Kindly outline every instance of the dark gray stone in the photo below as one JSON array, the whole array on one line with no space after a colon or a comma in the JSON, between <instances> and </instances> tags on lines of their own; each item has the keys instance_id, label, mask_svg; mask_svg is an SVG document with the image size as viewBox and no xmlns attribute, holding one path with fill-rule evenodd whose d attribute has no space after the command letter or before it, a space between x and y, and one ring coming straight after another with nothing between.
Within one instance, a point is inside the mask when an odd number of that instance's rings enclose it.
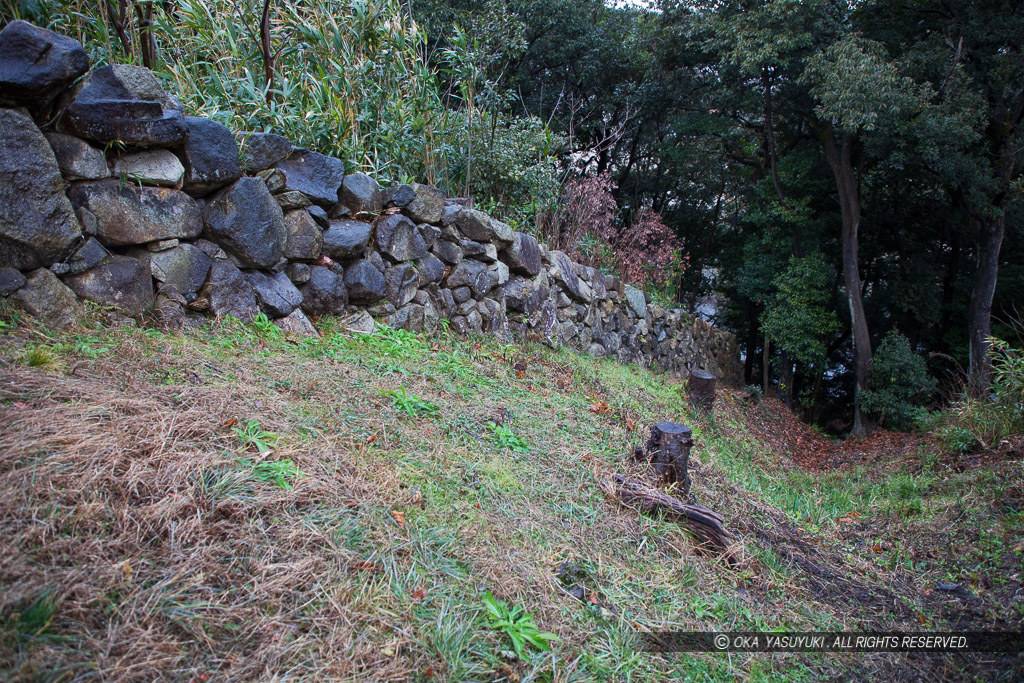
<instances>
[{"instance_id":1,"label":"dark gray stone","mask_svg":"<svg viewBox=\"0 0 1024 683\"><path fill-rule=\"evenodd\" d=\"M190 116L185 118L188 133L181 155L185 168L183 189L191 195L202 196L238 180L243 174L239 161L239 148L234 136L224 125L208 119Z\"/></svg>"},{"instance_id":2,"label":"dark gray stone","mask_svg":"<svg viewBox=\"0 0 1024 683\"><path fill-rule=\"evenodd\" d=\"M258 178L244 177L219 192L210 199L202 214L207 234L248 267L269 269L277 266L283 257L288 235L281 209L267 189L265 183Z\"/></svg>"},{"instance_id":3,"label":"dark gray stone","mask_svg":"<svg viewBox=\"0 0 1024 683\"><path fill-rule=\"evenodd\" d=\"M310 216L321 228L325 230L329 228L330 220L327 212L322 207L311 205L306 209Z\"/></svg>"},{"instance_id":4,"label":"dark gray stone","mask_svg":"<svg viewBox=\"0 0 1024 683\"><path fill-rule=\"evenodd\" d=\"M269 274L259 271L245 271L243 275L254 291L264 310L270 317L275 318L287 316L299 307L303 299L302 294L288 278L284 272Z\"/></svg>"},{"instance_id":5,"label":"dark gray stone","mask_svg":"<svg viewBox=\"0 0 1024 683\"><path fill-rule=\"evenodd\" d=\"M84 309L76 295L51 272L47 269L41 268L30 274L24 286L12 294L11 298L23 309L49 326L59 328L69 327L84 313Z\"/></svg>"},{"instance_id":6,"label":"dark gray stone","mask_svg":"<svg viewBox=\"0 0 1024 683\"><path fill-rule=\"evenodd\" d=\"M21 272L16 269L9 267L0 267L0 296L8 296L22 287L26 284L26 279Z\"/></svg>"},{"instance_id":7,"label":"dark gray stone","mask_svg":"<svg viewBox=\"0 0 1024 683\"><path fill-rule=\"evenodd\" d=\"M291 261L315 261L321 255L324 239L323 232L306 210L298 209L284 213L284 220L287 234L287 238L284 253L285 258Z\"/></svg>"},{"instance_id":8,"label":"dark gray stone","mask_svg":"<svg viewBox=\"0 0 1024 683\"><path fill-rule=\"evenodd\" d=\"M265 183L268 189L273 195L284 191L286 182L285 174L278 169L275 168L261 171L257 174Z\"/></svg>"},{"instance_id":9,"label":"dark gray stone","mask_svg":"<svg viewBox=\"0 0 1024 683\"><path fill-rule=\"evenodd\" d=\"M415 332L419 332L424 330L425 319L423 306L418 304L410 304L402 308L398 309L390 317L387 324L394 329L401 329Z\"/></svg>"},{"instance_id":10,"label":"dark gray stone","mask_svg":"<svg viewBox=\"0 0 1024 683\"><path fill-rule=\"evenodd\" d=\"M157 77L146 68L129 65L111 65L94 70L82 81L60 120L61 130L77 136L106 143L115 139L128 146L154 147L172 147L182 144L189 133L180 105L165 93Z\"/></svg>"},{"instance_id":11,"label":"dark gray stone","mask_svg":"<svg viewBox=\"0 0 1024 683\"><path fill-rule=\"evenodd\" d=\"M581 283L575 269L575 265L567 255L560 251L551 251L550 256L552 265L549 271L550 276L561 285L564 292L573 300L580 301L585 301L581 288Z\"/></svg>"},{"instance_id":12,"label":"dark gray stone","mask_svg":"<svg viewBox=\"0 0 1024 683\"><path fill-rule=\"evenodd\" d=\"M464 303L472 298L472 290L467 286L461 286L451 290L454 302L458 304Z\"/></svg>"},{"instance_id":13,"label":"dark gray stone","mask_svg":"<svg viewBox=\"0 0 1024 683\"><path fill-rule=\"evenodd\" d=\"M417 183L413 183L409 185L414 194L413 198L402 207L403 213L416 223L439 223L442 217L445 201L445 194L434 187Z\"/></svg>"},{"instance_id":14,"label":"dark gray stone","mask_svg":"<svg viewBox=\"0 0 1024 683\"><path fill-rule=\"evenodd\" d=\"M508 266L511 271L531 277L536 276L540 271L542 266L540 248L537 240L530 235L520 232L515 232L513 242L500 253L501 260Z\"/></svg>"},{"instance_id":15,"label":"dark gray stone","mask_svg":"<svg viewBox=\"0 0 1024 683\"><path fill-rule=\"evenodd\" d=\"M140 260L148 260L154 280L172 286L183 295L195 293L200 289L206 280L212 264L212 259L197 246L185 243L171 249L145 255L140 254Z\"/></svg>"},{"instance_id":16,"label":"dark gray stone","mask_svg":"<svg viewBox=\"0 0 1024 683\"><path fill-rule=\"evenodd\" d=\"M411 264L406 263L386 268L384 275L386 282L386 294L388 301L398 309L410 302L415 295L418 287L419 277L415 268Z\"/></svg>"},{"instance_id":17,"label":"dark gray stone","mask_svg":"<svg viewBox=\"0 0 1024 683\"><path fill-rule=\"evenodd\" d=\"M111 173L102 151L85 141L75 137L59 133L49 132L46 137L52 148L60 169L61 174L65 181L88 180L94 180L109 177Z\"/></svg>"},{"instance_id":18,"label":"dark gray stone","mask_svg":"<svg viewBox=\"0 0 1024 683\"><path fill-rule=\"evenodd\" d=\"M384 193L383 198L384 206L388 208L393 207L403 208L416 198L415 190L410 185L404 184L390 186Z\"/></svg>"},{"instance_id":19,"label":"dark gray stone","mask_svg":"<svg viewBox=\"0 0 1024 683\"><path fill-rule=\"evenodd\" d=\"M327 268L319 266L311 266L310 279L301 289L303 297L302 310L309 315L340 314L344 312L348 302L347 290L342 277Z\"/></svg>"},{"instance_id":20,"label":"dark gray stone","mask_svg":"<svg viewBox=\"0 0 1024 683\"><path fill-rule=\"evenodd\" d=\"M244 171L250 174L254 174L269 169L289 156L293 150L293 144L286 138L277 134L267 133L249 133L243 135L239 147L240 162Z\"/></svg>"},{"instance_id":21,"label":"dark gray stone","mask_svg":"<svg viewBox=\"0 0 1024 683\"><path fill-rule=\"evenodd\" d=\"M431 224L422 223L417 226L427 248L430 249L435 245L441 236L441 229Z\"/></svg>"},{"instance_id":22,"label":"dark gray stone","mask_svg":"<svg viewBox=\"0 0 1024 683\"><path fill-rule=\"evenodd\" d=\"M285 174L287 190L296 190L306 195L316 204L329 208L338 202L340 189L344 176L344 164L341 160L310 151L295 151L286 159L275 166Z\"/></svg>"},{"instance_id":23,"label":"dark gray stone","mask_svg":"<svg viewBox=\"0 0 1024 683\"><path fill-rule=\"evenodd\" d=\"M488 269L486 265L478 261L466 260L454 267L446 279L446 287L453 289L464 286L469 286L472 290L475 298L481 298L491 291L497 284L497 275Z\"/></svg>"},{"instance_id":24,"label":"dark gray stone","mask_svg":"<svg viewBox=\"0 0 1024 683\"><path fill-rule=\"evenodd\" d=\"M188 239L197 237L203 229L198 207L193 199L183 192L167 188L141 187L114 179L81 182L73 184L68 194L76 209L85 208L96 217L96 234L102 243L113 246L141 244L164 239Z\"/></svg>"},{"instance_id":25,"label":"dark gray stone","mask_svg":"<svg viewBox=\"0 0 1024 683\"><path fill-rule=\"evenodd\" d=\"M209 301L209 311L215 316L230 316L243 322L250 322L260 311L259 305L254 290L237 267L228 260L216 259L212 262L209 278L199 295Z\"/></svg>"},{"instance_id":26,"label":"dark gray stone","mask_svg":"<svg viewBox=\"0 0 1024 683\"><path fill-rule=\"evenodd\" d=\"M492 242L501 247L508 246L514 242L514 233L509 226L492 218L483 212L473 209L463 208L455 216L455 224L462 233L471 240L482 242Z\"/></svg>"},{"instance_id":27,"label":"dark gray stone","mask_svg":"<svg viewBox=\"0 0 1024 683\"><path fill-rule=\"evenodd\" d=\"M376 240L378 248L382 253L393 261L398 262L411 261L427 255L427 249L423 239L416 227L407 217L396 214L383 217L376 223Z\"/></svg>"},{"instance_id":28,"label":"dark gray stone","mask_svg":"<svg viewBox=\"0 0 1024 683\"><path fill-rule=\"evenodd\" d=\"M625 299L633 313L640 318L645 318L647 311L647 304L645 292L629 285L624 285L623 292Z\"/></svg>"},{"instance_id":29,"label":"dark gray stone","mask_svg":"<svg viewBox=\"0 0 1024 683\"><path fill-rule=\"evenodd\" d=\"M534 311L529 309L538 289L533 282L522 277L516 276L511 278L502 288L508 310L530 314ZM539 301L535 303L539 307Z\"/></svg>"},{"instance_id":30,"label":"dark gray stone","mask_svg":"<svg viewBox=\"0 0 1024 683\"><path fill-rule=\"evenodd\" d=\"M283 211L287 211L295 209L304 209L312 205L312 201L304 194L300 192L292 190L283 192L279 194L275 195L275 199L281 207Z\"/></svg>"},{"instance_id":31,"label":"dark gray stone","mask_svg":"<svg viewBox=\"0 0 1024 683\"><path fill-rule=\"evenodd\" d=\"M153 149L133 152L116 157L113 161L114 174L118 176L119 182L134 184L139 183L156 186L167 187L175 187L179 189L185 173L185 169L178 157L171 151L164 149Z\"/></svg>"},{"instance_id":32,"label":"dark gray stone","mask_svg":"<svg viewBox=\"0 0 1024 683\"><path fill-rule=\"evenodd\" d=\"M304 263L290 263L286 266L285 271L289 278L294 284L299 285L309 282L311 270L309 265Z\"/></svg>"},{"instance_id":33,"label":"dark gray stone","mask_svg":"<svg viewBox=\"0 0 1024 683\"><path fill-rule=\"evenodd\" d=\"M65 278L65 284L81 298L103 305L116 307L134 315L139 315L152 306L154 301L154 292L151 272L149 266L132 257L113 255L99 265L84 272Z\"/></svg>"},{"instance_id":34,"label":"dark gray stone","mask_svg":"<svg viewBox=\"0 0 1024 683\"><path fill-rule=\"evenodd\" d=\"M386 296L388 285L384 276L376 267L366 260L359 260L349 266L345 270L344 280L351 302L359 304L373 304Z\"/></svg>"},{"instance_id":35,"label":"dark gray stone","mask_svg":"<svg viewBox=\"0 0 1024 683\"><path fill-rule=\"evenodd\" d=\"M437 257L429 254L416 262L416 268L419 273L419 286L424 287L430 284L439 282L445 277L446 267Z\"/></svg>"},{"instance_id":36,"label":"dark gray stone","mask_svg":"<svg viewBox=\"0 0 1024 683\"><path fill-rule=\"evenodd\" d=\"M76 249L66 262L68 266L68 273L74 275L81 273L98 265L111 255L95 238L91 237Z\"/></svg>"},{"instance_id":37,"label":"dark gray stone","mask_svg":"<svg viewBox=\"0 0 1024 683\"><path fill-rule=\"evenodd\" d=\"M366 222L350 220L331 221L329 229L323 233L323 251L333 259L340 261L347 261L362 257L373 233L373 226Z\"/></svg>"},{"instance_id":38,"label":"dark gray stone","mask_svg":"<svg viewBox=\"0 0 1024 683\"><path fill-rule=\"evenodd\" d=\"M14 20L9 22L0 33L0 106L9 107L25 106L38 112L46 108L60 93L89 69L89 59L82 45L77 41L21 20Z\"/></svg>"},{"instance_id":39,"label":"dark gray stone","mask_svg":"<svg viewBox=\"0 0 1024 683\"><path fill-rule=\"evenodd\" d=\"M340 199L342 204L355 214L362 213L378 213L383 209L382 193L376 180L363 173L348 174L343 180Z\"/></svg>"},{"instance_id":40,"label":"dark gray stone","mask_svg":"<svg viewBox=\"0 0 1024 683\"><path fill-rule=\"evenodd\" d=\"M29 116L22 110L0 109L0 267L7 266L27 270L62 260L81 234L81 229L71 204L64 192L64 184L56 158L50 144Z\"/></svg>"},{"instance_id":41,"label":"dark gray stone","mask_svg":"<svg viewBox=\"0 0 1024 683\"><path fill-rule=\"evenodd\" d=\"M457 244L443 240L436 242L431 251L442 261L450 265L456 265L463 260L463 255L461 247Z\"/></svg>"}]
</instances>

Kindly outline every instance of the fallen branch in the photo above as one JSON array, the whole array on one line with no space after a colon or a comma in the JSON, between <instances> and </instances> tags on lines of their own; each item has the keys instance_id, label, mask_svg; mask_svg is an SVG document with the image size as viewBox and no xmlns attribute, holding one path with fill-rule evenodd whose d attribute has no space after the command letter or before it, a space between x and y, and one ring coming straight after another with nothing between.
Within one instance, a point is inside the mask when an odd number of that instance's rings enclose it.
<instances>
[{"instance_id":1,"label":"fallen branch","mask_svg":"<svg viewBox=\"0 0 1024 683\"><path fill-rule=\"evenodd\" d=\"M659 490L620 475L615 475L609 480L601 480L600 485L606 494L617 499L625 505L636 508L647 514L659 510L683 523L688 529L702 541L726 551L730 558L736 554L733 535L724 527L724 519L717 513L703 506L687 504Z\"/></svg>"}]
</instances>

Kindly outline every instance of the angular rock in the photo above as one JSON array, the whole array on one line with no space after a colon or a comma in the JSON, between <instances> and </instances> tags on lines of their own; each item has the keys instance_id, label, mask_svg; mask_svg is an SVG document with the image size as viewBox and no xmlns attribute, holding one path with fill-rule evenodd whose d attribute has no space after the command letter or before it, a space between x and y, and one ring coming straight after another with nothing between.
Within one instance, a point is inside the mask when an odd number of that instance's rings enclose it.
<instances>
[{"instance_id":1,"label":"angular rock","mask_svg":"<svg viewBox=\"0 0 1024 683\"><path fill-rule=\"evenodd\" d=\"M403 208L416 198L416 193L410 185L404 184L390 186L384 193L383 198L384 206L388 208L393 207Z\"/></svg>"},{"instance_id":2,"label":"angular rock","mask_svg":"<svg viewBox=\"0 0 1024 683\"><path fill-rule=\"evenodd\" d=\"M239 145L239 153L241 166L246 173L253 174L269 169L289 156L293 150L293 145L286 137L272 133L250 133L243 136Z\"/></svg>"},{"instance_id":3,"label":"angular rock","mask_svg":"<svg viewBox=\"0 0 1024 683\"><path fill-rule=\"evenodd\" d=\"M511 278L502 288L508 310L517 312L532 313L528 309L532 297L534 296L536 289L534 285L531 281L519 276L516 276Z\"/></svg>"},{"instance_id":4,"label":"angular rock","mask_svg":"<svg viewBox=\"0 0 1024 683\"><path fill-rule=\"evenodd\" d=\"M560 251L550 251L551 266L549 270L550 276L559 283L566 294L572 299L578 301L584 301L583 294L581 290L581 283L575 269L575 265L565 253Z\"/></svg>"},{"instance_id":5,"label":"angular rock","mask_svg":"<svg viewBox=\"0 0 1024 683\"><path fill-rule=\"evenodd\" d=\"M350 334L370 334L374 333L376 329L376 325L370 314L365 311L360 311L339 320L339 328Z\"/></svg>"},{"instance_id":6,"label":"angular rock","mask_svg":"<svg viewBox=\"0 0 1024 683\"><path fill-rule=\"evenodd\" d=\"M463 208L455 216L455 226L469 239L481 242L493 242L500 247L508 246L514 242L514 233L509 226L492 218L483 212L473 209Z\"/></svg>"},{"instance_id":7,"label":"angular rock","mask_svg":"<svg viewBox=\"0 0 1024 683\"><path fill-rule=\"evenodd\" d=\"M132 257L113 255L99 265L84 272L65 279L65 284L81 298L103 305L114 306L135 315L140 315L154 304L154 292L152 278L149 266Z\"/></svg>"},{"instance_id":8,"label":"angular rock","mask_svg":"<svg viewBox=\"0 0 1024 683\"><path fill-rule=\"evenodd\" d=\"M264 181L268 189L273 195L284 191L286 181L284 173L274 168L258 172L258 177Z\"/></svg>"},{"instance_id":9,"label":"angular rock","mask_svg":"<svg viewBox=\"0 0 1024 683\"><path fill-rule=\"evenodd\" d=\"M288 235L282 211L262 180L250 176L240 179L211 198L201 214L209 237L215 240L227 251L248 267L271 269L282 260Z\"/></svg>"},{"instance_id":10,"label":"angular rock","mask_svg":"<svg viewBox=\"0 0 1024 683\"><path fill-rule=\"evenodd\" d=\"M185 166L184 191L195 196L202 196L231 183L240 178L243 174L239 161L239 148L234 136L224 125L208 119L188 116L184 118L188 133L180 155Z\"/></svg>"},{"instance_id":11,"label":"angular rock","mask_svg":"<svg viewBox=\"0 0 1024 683\"><path fill-rule=\"evenodd\" d=\"M165 188L143 187L113 179L97 181L88 181L73 184L68 194L76 209L86 209L96 217L96 234L102 243L113 246L141 244L164 239L188 239L197 237L203 229L198 207L193 199L181 191Z\"/></svg>"},{"instance_id":12,"label":"angular rock","mask_svg":"<svg viewBox=\"0 0 1024 683\"><path fill-rule=\"evenodd\" d=\"M343 313L348 302L347 290L341 276L329 269L321 266L311 266L310 280L300 289L303 295L302 310L310 315L339 314Z\"/></svg>"},{"instance_id":13,"label":"angular rock","mask_svg":"<svg viewBox=\"0 0 1024 683\"><path fill-rule=\"evenodd\" d=\"M21 272L16 269L9 267L0 267L0 296L6 297L18 290L26 284L26 279Z\"/></svg>"},{"instance_id":14,"label":"angular rock","mask_svg":"<svg viewBox=\"0 0 1024 683\"><path fill-rule=\"evenodd\" d=\"M197 246L185 243L171 249L154 253L139 253L139 260L148 260L153 277L157 281L173 287L184 296L199 291L209 274L213 260Z\"/></svg>"},{"instance_id":15,"label":"angular rock","mask_svg":"<svg viewBox=\"0 0 1024 683\"><path fill-rule=\"evenodd\" d=\"M540 272L542 265L539 244L535 238L522 232L514 232L512 243L501 251L500 258L508 266L511 271L531 277L535 276Z\"/></svg>"},{"instance_id":16,"label":"angular rock","mask_svg":"<svg viewBox=\"0 0 1024 683\"><path fill-rule=\"evenodd\" d=\"M286 191L279 194L275 195L275 199L281 207L283 211L298 209L303 209L312 205L312 201L303 193L296 191Z\"/></svg>"},{"instance_id":17,"label":"angular rock","mask_svg":"<svg viewBox=\"0 0 1024 683\"><path fill-rule=\"evenodd\" d=\"M285 186L287 190L295 190L303 193L315 203L327 209L338 202L339 192L344 176L344 164L341 160L310 151L296 151L275 166L285 174L286 181Z\"/></svg>"},{"instance_id":18,"label":"angular rock","mask_svg":"<svg viewBox=\"0 0 1024 683\"><path fill-rule=\"evenodd\" d=\"M177 187L185 175L185 169L178 157L170 151L165 149L154 149L139 151L122 155L114 159L113 165L114 175L125 176L123 182L129 183L140 182L145 185L149 185L165 187Z\"/></svg>"},{"instance_id":19,"label":"angular rock","mask_svg":"<svg viewBox=\"0 0 1024 683\"><path fill-rule=\"evenodd\" d=\"M167 251L176 247L181 243L180 240L172 238L173 239L168 239L160 240L148 243L145 246L148 251L153 252Z\"/></svg>"},{"instance_id":20,"label":"angular rock","mask_svg":"<svg viewBox=\"0 0 1024 683\"><path fill-rule=\"evenodd\" d=\"M216 316L230 316L243 322L250 322L260 311L255 293L238 268L228 260L215 259L212 263L209 278L200 293L200 297L207 299L209 303L209 311Z\"/></svg>"},{"instance_id":21,"label":"angular rock","mask_svg":"<svg viewBox=\"0 0 1024 683\"><path fill-rule=\"evenodd\" d=\"M91 237L76 249L66 262L68 266L68 273L74 275L81 273L98 265L106 259L110 257L110 254L95 238Z\"/></svg>"},{"instance_id":22,"label":"angular rock","mask_svg":"<svg viewBox=\"0 0 1024 683\"><path fill-rule=\"evenodd\" d=\"M330 220L327 212L321 207L312 205L306 208L307 212L316 223L320 227L325 230L329 228Z\"/></svg>"},{"instance_id":23,"label":"angular rock","mask_svg":"<svg viewBox=\"0 0 1024 683\"><path fill-rule=\"evenodd\" d=\"M306 283L310 278L310 266L304 263L289 263L285 268L285 272L289 278L294 284L299 285Z\"/></svg>"},{"instance_id":24,"label":"angular rock","mask_svg":"<svg viewBox=\"0 0 1024 683\"><path fill-rule=\"evenodd\" d=\"M441 235L441 229L433 225L422 223L417 226L427 248L430 249L436 244Z\"/></svg>"},{"instance_id":25,"label":"angular rock","mask_svg":"<svg viewBox=\"0 0 1024 683\"><path fill-rule=\"evenodd\" d=\"M394 329L401 329L416 332L424 331L424 306L417 304L410 304L398 310L388 319L388 325Z\"/></svg>"},{"instance_id":26,"label":"angular rock","mask_svg":"<svg viewBox=\"0 0 1024 683\"><path fill-rule=\"evenodd\" d=\"M416 223L439 223L442 217L445 201L445 194L434 187L417 183L413 183L409 185L415 195L402 209L403 213Z\"/></svg>"},{"instance_id":27,"label":"angular rock","mask_svg":"<svg viewBox=\"0 0 1024 683\"><path fill-rule=\"evenodd\" d=\"M323 232L305 209L300 209L286 212L283 216L287 234L284 257L290 261L314 261L320 256L323 246Z\"/></svg>"},{"instance_id":28,"label":"angular rock","mask_svg":"<svg viewBox=\"0 0 1024 683\"><path fill-rule=\"evenodd\" d=\"M301 309L297 308L287 316L273 320L273 323L281 329L286 335L296 337L317 337L321 336L312 323Z\"/></svg>"},{"instance_id":29,"label":"angular rock","mask_svg":"<svg viewBox=\"0 0 1024 683\"><path fill-rule=\"evenodd\" d=\"M65 181L92 180L109 177L111 173L102 151L91 145L87 142L78 138L60 133L51 132L46 133L46 137L53 151L59 165L61 174Z\"/></svg>"},{"instance_id":30,"label":"angular rock","mask_svg":"<svg viewBox=\"0 0 1024 683\"><path fill-rule=\"evenodd\" d=\"M146 147L171 147L181 145L189 134L180 104L165 93L157 77L146 68L128 65L111 65L94 70L82 81L60 120L61 129L76 136L105 143L115 139L126 145Z\"/></svg>"},{"instance_id":31,"label":"angular rock","mask_svg":"<svg viewBox=\"0 0 1024 683\"><path fill-rule=\"evenodd\" d=\"M486 265L478 261L466 260L454 267L446 279L445 283L448 288L453 289L464 286L470 286L475 298L481 298L492 290L497 284L497 275L488 269Z\"/></svg>"},{"instance_id":32,"label":"angular rock","mask_svg":"<svg viewBox=\"0 0 1024 683\"><path fill-rule=\"evenodd\" d=\"M364 173L356 173L345 176L342 185L340 200L343 205L351 210L353 214L364 213L371 213L376 214L382 212L383 204L381 191L377 181Z\"/></svg>"},{"instance_id":33,"label":"angular rock","mask_svg":"<svg viewBox=\"0 0 1024 683\"><path fill-rule=\"evenodd\" d=\"M323 252L333 259L340 261L346 261L362 257L373 233L373 226L366 222L350 220L331 221L329 229L323 233Z\"/></svg>"},{"instance_id":34,"label":"angular rock","mask_svg":"<svg viewBox=\"0 0 1024 683\"><path fill-rule=\"evenodd\" d=\"M369 261L359 260L349 266L345 269L344 280L351 302L359 304L373 304L386 296L388 285L383 274L373 265Z\"/></svg>"},{"instance_id":35,"label":"angular rock","mask_svg":"<svg viewBox=\"0 0 1024 683\"><path fill-rule=\"evenodd\" d=\"M25 106L38 112L46 108L60 93L88 70L89 60L86 51L78 41L38 27L20 19L9 22L0 33L0 106L9 107Z\"/></svg>"},{"instance_id":36,"label":"angular rock","mask_svg":"<svg viewBox=\"0 0 1024 683\"><path fill-rule=\"evenodd\" d=\"M467 286L461 286L450 290L455 303L460 304L464 303L472 298L472 290Z\"/></svg>"},{"instance_id":37,"label":"angular rock","mask_svg":"<svg viewBox=\"0 0 1024 683\"><path fill-rule=\"evenodd\" d=\"M64 192L64 184L56 158L48 141L24 111L0 108L0 267L7 266L22 270L27 270L62 260L82 233L72 206Z\"/></svg>"},{"instance_id":38,"label":"angular rock","mask_svg":"<svg viewBox=\"0 0 1024 683\"><path fill-rule=\"evenodd\" d=\"M284 272L269 274L259 271L245 271L243 275L254 291L264 310L270 317L277 318L287 316L299 307L303 299L302 294L288 278Z\"/></svg>"},{"instance_id":39,"label":"angular rock","mask_svg":"<svg viewBox=\"0 0 1024 683\"><path fill-rule=\"evenodd\" d=\"M388 301L398 309L411 302L415 295L418 287L419 277L415 268L411 264L406 263L387 268L384 274L386 282L386 294Z\"/></svg>"},{"instance_id":40,"label":"angular rock","mask_svg":"<svg viewBox=\"0 0 1024 683\"><path fill-rule=\"evenodd\" d=\"M397 214L385 216L376 222L376 240L378 248L383 254L395 262L403 262L421 258L427 254L427 249L422 237L414 224L407 218Z\"/></svg>"},{"instance_id":41,"label":"angular rock","mask_svg":"<svg viewBox=\"0 0 1024 683\"><path fill-rule=\"evenodd\" d=\"M647 311L647 306L645 293L641 290L626 284L624 287L624 296L628 305L639 318L645 318Z\"/></svg>"},{"instance_id":42,"label":"angular rock","mask_svg":"<svg viewBox=\"0 0 1024 683\"><path fill-rule=\"evenodd\" d=\"M501 286L509 280L510 274L508 266L500 261L496 261L489 266L489 269L497 275L497 285Z\"/></svg>"},{"instance_id":43,"label":"angular rock","mask_svg":"<svg viewBox=\"0 0 1024 683\"><path fill-rule=\"evenodd\" d=\"M424 257L416 261L416 268L419 274L419 285L421 288L433 283L438 283L444 278L446 271L446 266L435 256L429 254Z\"/></svg>"},{"instance_id":44,"label":"angular rock","mask_svg":"<svg viewBox=\"0 0 1024 683\"><path fill-rule=\"evenodd\" d=\"M84 313L84 308L75 294L47 269L41 268L31 273L23 287L12 294L11 298L23 309L50 327L63 328L70 326Z\"/></svg>"},{"instance_id":45,"label":"angular rock","mask_svg":"<svg viewBox=\"0 0 1024 683\"><path fill-rule=\"evenodd\" d=\"M442 240L437 242L432 248L432 252L442 261L450 265L456 265L463 260L463 254L460 246L452 242Z\"/></svg>"}]
</instances>

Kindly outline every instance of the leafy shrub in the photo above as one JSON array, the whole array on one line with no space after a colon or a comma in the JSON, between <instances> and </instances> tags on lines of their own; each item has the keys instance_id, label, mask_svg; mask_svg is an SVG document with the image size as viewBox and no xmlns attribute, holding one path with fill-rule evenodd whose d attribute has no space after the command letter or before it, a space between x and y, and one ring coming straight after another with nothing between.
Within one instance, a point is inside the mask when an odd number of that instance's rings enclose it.
<instances>
[{"instance_id":1,"label":"leafy shrub","mask_svg":"<svg viewBox=\"0 0 1024 683\"><path fill-rule=\"evenodd\" d=\"M533 620L533 614L525 612L524 607L516 605L510 608L503 602L499 601L489 591L484 594L483 601L488 613L492 627L500 630L507 634L512 641L516 655L522 660L524 651L528 643L545 652L550 651L551 647L550 642L559 640L555 634L540 632Z\"/></svg>"},{"instance_id":2,"label":"leafy shrub","mask_svg":"<svg viewBox=\"0 0 1024 683\"><path fill-rule=\"evenodd\" d=\"M878 416L879 424L898 430L908 430L912 428L918 413L916 408L936 386L936 381L928 373L924 359L912 350L906 337L896 331L891 331L880 344L874 355L868 389L860 393L858 401L862 409Z\"/></svg>"}]
</instances>

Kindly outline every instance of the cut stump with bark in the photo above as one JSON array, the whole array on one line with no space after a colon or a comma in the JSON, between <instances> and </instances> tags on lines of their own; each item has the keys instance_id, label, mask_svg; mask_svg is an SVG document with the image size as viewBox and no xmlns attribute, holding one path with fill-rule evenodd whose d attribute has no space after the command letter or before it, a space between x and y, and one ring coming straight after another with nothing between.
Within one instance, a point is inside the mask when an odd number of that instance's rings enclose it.
<instances>
[{"instance_id":1,"label":"cut stump with bark","mask_svg":"<svg viewBox=\"0 0 1024 683\"><path fill-rule=\"evenodd\" d=\"M689 379L689 399L692 405L705 413L710 414L713 408L716 390L717 378L711 373L702 369L691 369Z\"/></svg>"},{"instance_id":2,"label":"cut stump with bark","mask_svg":"<svg viewBox=\"0 0 1024 683\"><path fill-rule=\"evenodd\" d=\"M637 449L634 455L638 460L645 460L650 462L658 479L670 484L675 483L679 485L684 496L689 494L691 483L688 473L688 460L693 442L691 429L684 424L673 422L663 422L653 425L645 449Z\"/></svg>"},{"instance_id":3,"label":"cut stump with bark","mask_svg":"<svg viewBox=\"0 0 1024 683\"><path fill-rule=\"evenodd\" d=\"M638 481L619 475L615 475L610 479L600 481L601 488L608 495L615 498L625 505L636 508L645 513L660 511L669 517L681 522L701 541L722 550L727 551L730 561L735 561L738 554L738 547L732 534L724 527L724 520L721 515L703 506L687 504L657 489L648 486Z\"/></svg>"}]
</instances>

